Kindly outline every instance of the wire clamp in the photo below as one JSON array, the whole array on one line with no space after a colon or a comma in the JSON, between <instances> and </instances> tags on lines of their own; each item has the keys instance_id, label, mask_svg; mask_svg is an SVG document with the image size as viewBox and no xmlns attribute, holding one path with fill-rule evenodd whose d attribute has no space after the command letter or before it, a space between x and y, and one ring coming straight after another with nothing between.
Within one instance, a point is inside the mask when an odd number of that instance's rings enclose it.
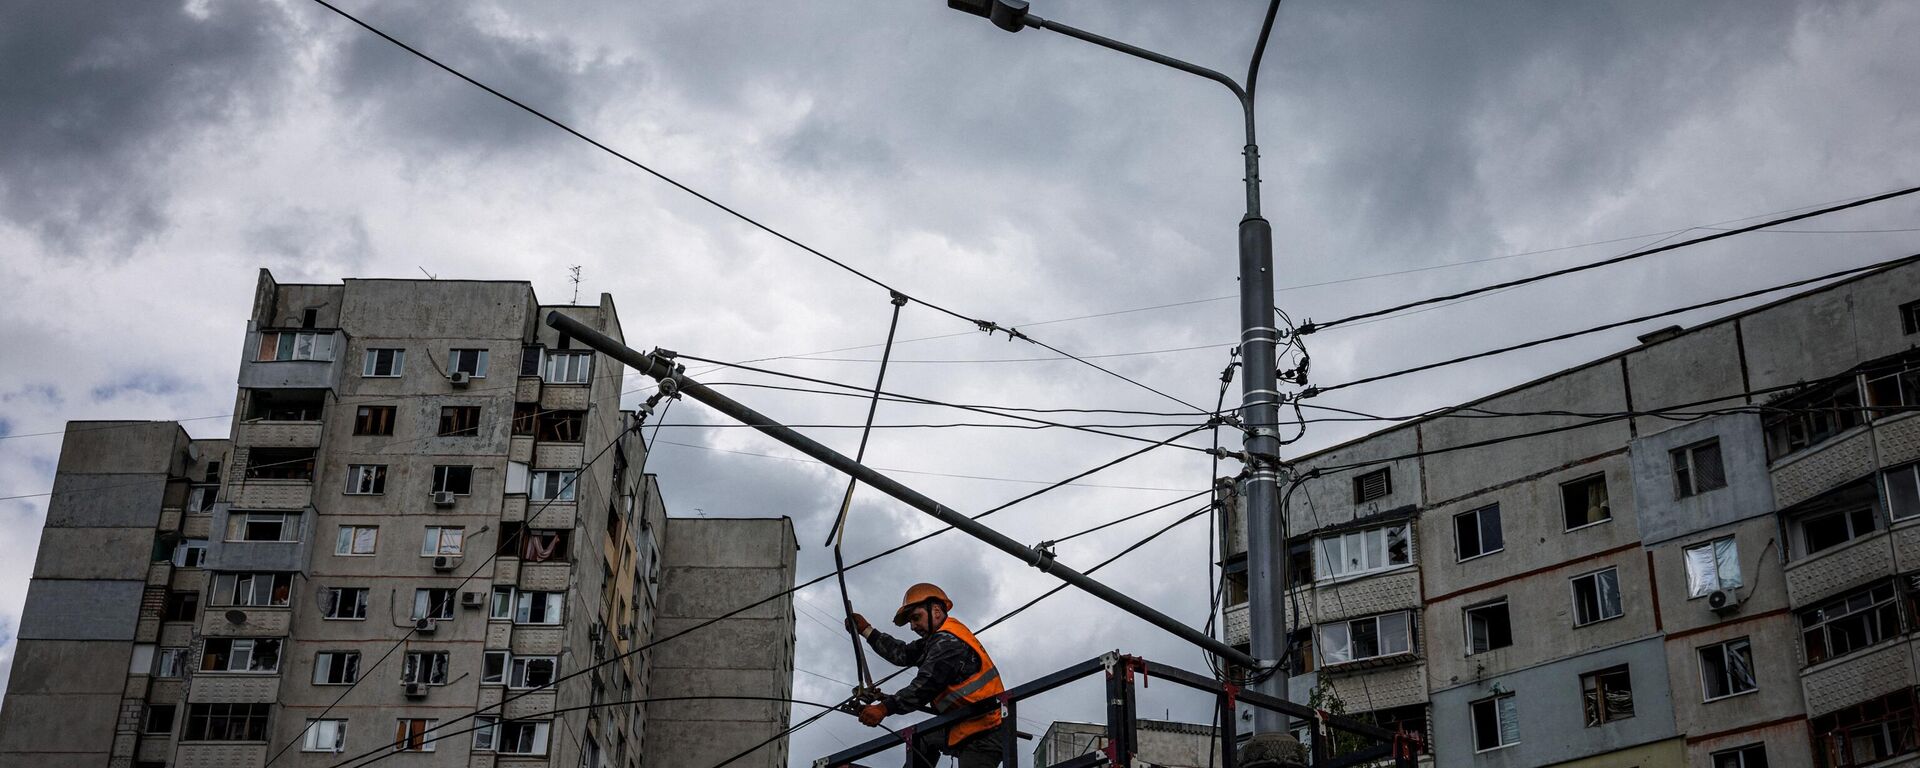
<instances>
[{"instance_id":1,"label":"wire clamp","mask_svg":"<svg viewBox=\"0 0 1920 768\"><path fill-rule=\"evenodd\" d=\"M1319 328L1309 317L1305 322L1299 325L1295 331L1295 336L1302 336L1311 334L1317 331Z\"/></svg>"},{"instance_id":2,"label":"wire clamp","mask_svg":"<svg viewBox=\"0 0 1920 768\"><path fill-rule=\"evenodd\" d=\"M890 290L890 301L894 307L903 307L911 300L909 296L897 290Z\"/></svg>"}]
</instances>

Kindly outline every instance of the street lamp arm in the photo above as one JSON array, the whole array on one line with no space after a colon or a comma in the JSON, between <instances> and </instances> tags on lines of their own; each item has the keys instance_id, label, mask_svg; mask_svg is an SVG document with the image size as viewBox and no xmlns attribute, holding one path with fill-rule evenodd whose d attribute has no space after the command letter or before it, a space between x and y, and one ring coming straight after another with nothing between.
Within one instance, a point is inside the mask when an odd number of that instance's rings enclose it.
<instances>
[{"instance_id":1,"label":"street lamp arm","mask_svg":"<svg viewBox=\"0 0 1920 768\"><path fill-rule=\"evenodd\" d=\"M1238 83L1228 76L1219 72L1051 20L1029 13L1023 18L1023 22L1028 26L1052 31L1218 82L1230 89L1245 106L1249 100L1247 93Z\"/></svg>"}]
</instances>

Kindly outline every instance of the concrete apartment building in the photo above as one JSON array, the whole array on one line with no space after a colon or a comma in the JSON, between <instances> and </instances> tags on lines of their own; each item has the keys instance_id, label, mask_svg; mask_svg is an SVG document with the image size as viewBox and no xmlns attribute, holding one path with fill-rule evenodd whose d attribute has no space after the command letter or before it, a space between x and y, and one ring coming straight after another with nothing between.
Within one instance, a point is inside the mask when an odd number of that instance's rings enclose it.
<instances>
[{"instance_id":1,"label":"concrete apartment building","mask_svg":"<svg viewBox=\"0 0 1920 768\"><path fill-rule=\"evenodd\" d=\"M1864 275L1692 328L1655 331L1631 349L1298 459L1286 509L1298 669L1290 690L1295 700L1328 702L1425 735L1440 766L1843 766L1920 763L1913 704L1920 658L1920 415L1920 267L1909 264ZM1245 642L1244 520L1226 527L1229 641Z\"/></svg>"},{"instance_id":2,"label":"concrete apartment building","mask_svg":"<svg viewBox=\"0 0 1920 768\"><path fill-rule=\"evenodd\" d=\"M792 664L792 606L778 599L752 618L762 664L717 659L730 645L698 638L660 646L675 661L654 680L661 654L640 647L674 627L678 589L710 591L699 599L740 605L792 585L795 542L787 519L702 521L687 538L728 545L677 549L656 478L647 473L636 413L621 410L622 366L560 337L538 319L558 309L619 339L622 331L610 297L586 306L540 305L527 282L350 280L338 285L280 285L263 269L244 341L230 440L193 440L173 422L74 422L67 430L0 722L0 765L147 767L323 766L369 751L411 766L636 768L699 742L742 748L786 725L786 708L735 709L745 728L649 727L647 706L616 704L668 691L681 695L788 690ZM732 678L691 680L680 670L727 662ZM741 579L672 576L714 568L753 574ZM765 750L744 765L783 766L785 757ZM744 617L702 631L726 634L746 628ZM461 718L502 701L481 719Z\"/></svg>"},{"instance_id":3,"label":"concrete apartment building","mask_svg":"<svg viewBox=\"0 0 1920 768\"><path fill-rule=\"evenodd\" d=\"M1215 768L1223 763L1217 743L1218 733L1212 725L1142 718L1136 721L1134 764L1159 768ZM1032 765L1037 766L1055 765L1075 757L1103 752L1108 746L1107 729L1104 723L1054 721L1034 745Z\"/></svg>"}]
</instances>

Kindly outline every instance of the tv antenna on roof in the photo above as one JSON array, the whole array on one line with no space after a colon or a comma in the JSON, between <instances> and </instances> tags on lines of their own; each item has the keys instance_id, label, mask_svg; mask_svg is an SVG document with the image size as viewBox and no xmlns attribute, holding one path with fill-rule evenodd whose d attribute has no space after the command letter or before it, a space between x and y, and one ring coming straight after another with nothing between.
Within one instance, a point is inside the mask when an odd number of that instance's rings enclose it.
<instances>
[{"instance_id":1,"label":"tv antenna on roof","mask_svg":"<svg viewBox=\"0 0 1920 768\"><path fill-rule=\"evenodd\" d=\"M573 284L573 295L571 303L577 305L579 302L579 287L581 280L581 276L582 266L578 265L569 267L570 276L570 280Z\"/></svg>"}]
</instances>

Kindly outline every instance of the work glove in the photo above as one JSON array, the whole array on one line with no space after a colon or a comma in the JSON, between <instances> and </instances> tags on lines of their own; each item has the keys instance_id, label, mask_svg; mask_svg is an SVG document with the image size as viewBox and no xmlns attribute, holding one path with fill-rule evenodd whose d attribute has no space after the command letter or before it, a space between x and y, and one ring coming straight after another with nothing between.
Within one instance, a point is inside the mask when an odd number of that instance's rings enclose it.
<instances>
[{"instance_id":1,"label":"work glove","mask_svg":"<svg viewBox=\"0 0 1920 768\"><path fill-rule=\"evenodd\" d=\"M846 626L849 632L864 637L871 631L871 625L861 614L855 613L846 619Z\"/></svg>"},{"instance_id":2,"label":"work glove","mask_svg":"<svg viewBox=\"0 0 1920 768\"><path fill-rule=\"evenodd\" d=\"M887 706L883 703L872 703L861 709L858 716L861 724L870 727L877 727L889 713Z\"/></svg>"}]
</instances>

